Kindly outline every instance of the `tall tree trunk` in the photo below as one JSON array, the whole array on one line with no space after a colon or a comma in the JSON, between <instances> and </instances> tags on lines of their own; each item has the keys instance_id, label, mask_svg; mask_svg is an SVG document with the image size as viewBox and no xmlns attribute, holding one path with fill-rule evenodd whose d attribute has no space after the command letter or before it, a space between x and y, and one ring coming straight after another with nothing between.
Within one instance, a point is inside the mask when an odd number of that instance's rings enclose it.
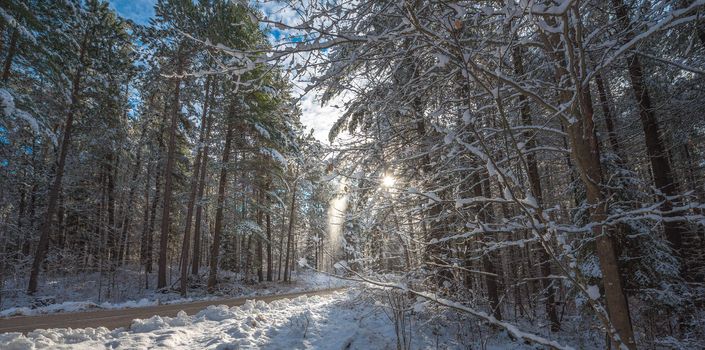
<instances>
[{"instance_id":1,"label":"tall tree trunk","mask_svg":"<svg viewBox=\"0 0 705 350\"><path fill-rule=\"evenodd\" d=\"M140 240L141 247L140 248L140 263L146 267L147 237L149 222L150 204L150 198L149 194L150 192L151 172L151 168L148 162L147 164L147 171L145 179L144 200L142 231L142 236Z\"/></svg>"},{"instance_id":2,"label":"tall tree trunk","mask_svg":"<svg viewBox=\"0 0 705 350\"><path fill-rule=\"evenodd\" d=\"M66 207L64 202L66 197L61 193L59 195L57 213L56 226L55 226L57 234L56 233L55 238L56 243L58 249L61 250L66 248L66 230L65 217Z\"/></svg>"},{"instance_id":3,"label":"tall tree trunk","mask_svg":"<svg viewBox=\"0 0 705 350\"><path fill-rule=\"evenodd\" d=\"M123 258L129 255L128 247L129 235L128 226L130 225L130 221L132 214L133 200L135 195L137 178L139 174L141 166L141 145L138 145L137 154L135 165L129 186L130 186L129 193L125 202L123 221L121 227L122 231L121 236L125 242L120 254L119 261L123 261ZM147 184L149 181L147 178ZM145 208L147 207L145 203Z\"/></svg>"},{"instance_id":4,"label":"tall tree trunk","mask_svg":"<svg viewBox=\"0 0 705 350\"><path fill-rule=\"evenodd\" d=\"M559 104L571 103L568 113L575 119L569 122L565 120L562 124L568 134L572 156L575 161L580 178L586 189L586 199L596 243L596 249L603 278L608 321L615 328L608 331L615 346L625 346L630 349L636 348L627 299L623 289L614 240L607 226L603 225L607 215L608 204L606 195L602 190L603 178L599 144L595 131L594 112L589 87L580 83L570 86L575 89L575 96L567 88L559 93ZM565 50L560 48L567 43L557 34L540 32L549 54L554 60L556 82L572 81L571 72L579 77L585 72L577 72L580 62L567 62ZM548 18L550 26L555 24L552 18ZM577 40L583 40L578 35ZM572 60L579 60L575 56ZM574 25L581 26L580 22Z\"/></svg>"},{"instance_id":5,"label":"tall tree trunk","mask_svg":"<svg viewBox=\"0 0 705 350\"><path fill-rule=\"evenodd\" d=\"M555 300L555 286L549 278L551 274L551 259L548 253L544 247L540 247L539 252L541 274L543 278L541 280L541 286L544 292L546 298L545 307L546 314L551 324L551 331L556 332L560 330L560 322L557 314ZM527 169L527 175L532 194L536 200L539 208L542 208L543 197L541 183L536 156L532 151L536 146L536 142L531 132L529 130L524 134L527 140L526 145L527 153L526 157ZM526 96L522 94L519 95L520 113L522 122L525 126L529 126L533 125L530 108ZM524 76L524 70L521 49L518 47L513 50L514 69L517 76ZM541 216L541 213L536 214Z\"/></svg>"},{"instance_id":6,"label":"tall tree trunk","mask_svg":"<svg viewBox=\"0 0 705 350\"><path fill-rule=\"evenodd\" d=\"M598 95L605 120L608 140L613 150L620 158L624 156L621 153L621 147L617 138L617 134L615 128L614 119L615 119L608 100L608 91L609 87L605 85L602 73L601 72L596 75L595 80L598 92Z\"/></svg>"},{"instance_id":7,"label":"tall tree trunk","mask_svg":"<svg viewBox=\"0 0 705 350\"><path fill-rule=\"evenodd\" d=\"M200 176L196 201L196 209L194 227L194 245L191 270L192 276L198 276L201 258L201 226L203 207L202 201L204 196L206 177L208 158L208 147L207 143L203 150L203 153L201 159L201 165Z\"/></svg>"},{"instance_id":8,"label":"tall tree trunk","mask_svg":"<svg viewBox=\"0 0 705 350\"><path fill-rule=\"evenodd\" d=\"M673 173L665 146L660 134L660 127L654 113L649 93L644 83L643 70L637 55L633 53L628 53L626 58L630 80L637 104L640 119L644 132L646 149L650 162L655 186L662 194L659 199L664 201L660 209L664 212L672 211L673 205L670 199L677 195L678 186ZM686 281L693 281L691 274L687 272L683 243L684 228L681 223L674 221L667 221L663 223L666 238L682 262L680 274ZM628 10L623 0L612 0L618 19L626 32L625 41L631 40L634 36ZM672 217L678 214L664 214L664 216Z\"/></svg>"},{"instance_id":9,"label":"tall tree trunk","mask_svg":"<svg viewBox=\"0 0 705 350\"><path fill-rule=\"evenodd\" d=\"M271 203L269 193L266 194L266 205L267 211L265 216L266 218L266 226L267 248L267 281L273 281L273 272L272 249L272 239L271 220L269 206ZM268 193L270 188L270 182L268 182L266 187Z\"/></svg>"},{"instance_id":10,"label":"tall tree trunk","mask_svg":"<svg viewBox=\"0 0 705 350\"><path fill-rule=\"evenodd\" d=\"M147 243L145 269L146 275L146 283L148 283L148 274L152 272L153 266L153 252L154 234L156 223L156 216L161 194L162 166L164 151L163 137L169 104L165 98L163 112L157 137L158 149L156 162L154 166L156 170L155 179L155 195L152 204L150 216L150 223L147 235Z\"/></svg>"},{"instance_id":11,"label":"tall tree trunk","mask_svg":"<svg viewBox=\"0 0 705 350\"><path fill-rule=\"evenodd\" d=\"M33 180L32 186L29 192L30 194L29 203L27 211L27 227L33 235L36 227L35 220L36 204L38 185L37 181ZM30 239L28 239L28 235L23 235L23 241L21 251L23 257L27 257L30 253Z\"/></svg>"},{"instance_id":12,"label":"tall tree trunk","mask_svg":"<svg viewBox=\"0 0 705 350\"><path fill-rule=\"evenodd\" d=\"M171 114L171 120L169 132L169 136L167 156L167 160L164 172L165 179L164 192L164 200L162 208L160 247L158 263L158 272L157 289L165 288L167 283L166 279L167 267L167 257L168 241L171 223L171 211L173 172L176 143L176 133L178 126L178 118L180 110L180 92L181 78L176 78L174 82L174 99ZM178 52L178 74L181 74L182 66L182 61L181 52Z\"/></svg>"},{"instance_id":13,"label":"tall tree trunk","mask_svg":"<svg viewBox=\"0 0 705 350\"><path fill-rule=\"evenodd\" d=\"M4 38L5 34L6 27L5 29L5 24L4 22L0 22L0 52L4 51L4 46L5 42Z\"/></svg>"},{"instance_id":14,"label":"tall tree trunk","mask_svg":"<svg viewBox=\"0 0 705 350\"><path fill-rule=\"evenodd\" d=\"M137 181L142 165L142 148L146 133L147 123L143 121L140 133L140 138L136 146L136 158L131 177L128 184L129 190L128 196L122 201L121 212L122 219L120 236L122 240L118 256L118 267L126 262L127 258L130 254L130 236L128 228L132 217L133 202L137 189ZM140 242L140 267L144 260L143 245L142 235ZM123 119L127 122L127 109L124 109ZM154 94L148 101L151 106ZM145 208L147 208L148 201L145 201ZM146 220L143 226L143 231L146 226ZM149 183L148 175L145 183ZM145 209L145 220L147 213ZM125 90L129 90L128 85Z\"/></svg>"},{"instance_id":15,"label":"tall tree trunk","mask_svg":"<svg viewBox=\"0 0 705 350\"><path fill-rule=\"evenodd\" d=\"M298 182L295 178L292 191L292 197L290 209L288 231L287 236L286 251L285 256L284 281L289 283L290 279L290 255L292 242L293 230L295 221L296 205L297 183ZM295 177L299 175L296 173Z\"/></svg>"},{"instance_id":16,"label":"tall tree trunk","mask_svg":"<svg viewBox=\"0 0 705 350\"><path fill-rule=\"evenodd\" d=\"M245 254L245 282L248 283L251 281L252 261L252 248L251 250L252 242L252 235L248 235L246 240L245 246L241 250L241 254ZM238 255L237 253L233 254L237 257Z\"/></svg>"},{"instance_id":17,"label":"tall tree trunk","mask_svg":"<svg viewBox=\"0 0 705 350\"><path fill-rule=\"evenodd\" d=\"M24 185L20 187L20 199L18 211L17 222L17 230L19 238L26 236L26 234L24 231L25 214L27 205L27 192ZM20 258L19 254L20 254L19 248L23 242L18 241L15 249L17 249L14 255L15 258L18 259ZM2 33L1 29L0 33Z\"/></svg>"},{"instance_id":18,"label":"tall tree trunk","mask_svg":"<svg viewBox=\"0 0 705 350\"><path fill-rule=\"evenodd\" d=\"M240 235L236 235L232 241L233 247L232 256L234 257L233 266L234 264L233 271L239 275L243 266L242 261L242 256L247 247L247 244L244 245L245 248L243 248L243 243L244 238ZM247 216L246 203L246 196L240 196L241 200L241 206L239 211L241 213L240 218L241 222L245 221ZM245 280L249 278L248 264L249 255L246 255L244 267L245 273ZM233 194L233 203L237 203L238 192L241 192L237 190ZM245 185L243 184L242 192L245 192ZM237 187L237 181L234 181L234 182Z\"/></svg>"},{"instance_id":19,"label":"tall tree trunk","mask_svg":"<svg viewBox=\"0 0 705 350\"><path fill-rule=\"evenodd\" d=\"M0 257L0 306L2 306L3 300L4 290L5 272L8 258L7 253L8 248L9 244L8 239L8 235L3 233L2 238ZM0 195L4 195L1 189L0 191ZM9 216L9 213L5 215ZM10 221L6 219L2 220ZM2 34L0 31L0 35Z\"/></svg>"},{"instance_id":20,"label":"tall tree trunk","mask_svg":"<svg viewBox=\"0 0 705 350\"><path fill-rule=\"evenodd\" d=\"M217 280L217 273L220 248L221 233L223 224L223 207L227 182L227 168L230 156L230 150L233 136L234 122L231 107L231 112L227 117L231 119L227 121L227 127L221 165L221 169L218 189L217 204L215 222L215 226L213 232L213 240L211 245L210 266L207 288L209 293L214 293Z\"/></svg>"},{"instance_id":21,"label":"tall tree trunk","mask_svg":"<svg viewBox=\"0 0 705 350\"><path fill-rule=\"evenodd\" d=\"M49 190L47 206L47 211L42 222L40 230L40 238L35 253L33 263L31 269L27 292L28 295L33 295L37 291L39 271L47 253L49 242L53 218L56 212L58 198L60 194L66 159L71 142L71 135L73 127L74 116L78 108L79 102L80 84L84 68L84 58L86 49L88 42L88 34L86 33L81 43L79 57L79 66L74 74L72 81L71 103L65 121L64 131L57 163L55 169L54 180Z\"/></svg>"},{"instance_id":22,"label":"tall tree trunk","mask_svg":"<svg viewBox=\"0 0 705 350\"><path fill-rule=\"evenodd\" d=\"M278 249L279 252L278 257L278 268L277 272L278 276L276 280L281 281L282 265L282 261L284 253L284 244L285 230L284 232L286 222L285 220L286 216L282 213L281 217L280 224L280 233ZM282 206L282 212L285 210L284 206Z\"/></svg>"},{"instance_id":23,"label":"tall tree trunk","mask_svg":"<svg viewBox=\"0 0 705 350\"><path fill-rule=\"evenodd\" d=\"M108 242L107 246L108 246L109 257L108 261L110 264L110 271L113 270L117 261L117 250L119 242L115 234L115 173L116 167L114 163L114 159L115 157L111 149L105 161L107 181L106 193L107 195L107 225L106 229Z\"/></svg>"},{"instance_id":24,"label":"tall tree trunk","mask_svg":"<svg viewBox=\"0 0 705 350\"><path fill-rule=\"evenodd\" d=\"M160 163L162 162L157 162L155 166L156 170L155 179L155 195L152 202L150 217L150 221L149 228L147 234L147 246L146 253L145 270L148 274L152 272L153 264L153 248L154 234L156 223L156 215L161 194L161 182L162 174L160 168Z\"/></svg>"},{"instance_id":25,"label":"tall tree trunk","mask_svg":"<svg viewBox=\"0 0 705 350\"><path fill-rule=\"evenodd\" d=\"M105 211L107 194L106 189L106 176L104 167L101 167L99 177L98 186L100 189L100 198L95 208L94 237L93 237L95 252L100 260L98 265L94 266L99 268L102 274L102 264L105 253L103 250L104 246L104 231L105 227L104 222L104 215Z\"/></svg>"},{"instance_id":26,"label":"tall tree trunk","mask_svg":"<svg viewBox=\"0 0 705 350\"><path fill-rule=\"evenodd\" d=\"M429 242L425 247L423 254L425 262L431 268L436 271L432 278L435 284L442 286L445 281L449 281L453 278L451 270L444 266L450 265L442 257L447 247L445 242L441 239L446 232L445 221L440 219L444 209L444 203L434 201L427 210L423 220L429 224L424 238L426 242ZM418 137L424 140L423 146L428 152L421 158L421 176L432 174L433 166L430 154L434 146L429 141L429 137L423 117L423 109L421 100L418 98L413 101L416 124L416 133Z\"/></svg>"},{"instance_id":27,"label":"tall tree trunk","mask_svg":"<svg viewBox=\"0 0 705 350\"><path fill-rule=\"evenodd\" d=\"M482 254L481 261L483 270L489 274L484 275L485 283L487 287L488 297L493 316L498 320L502 320L501 308L500 307L499 296L498 275L494 260L494 254L488 252ZM489 191L489 174L483 173L482 180L478 174L472 175L473 183L472 185L475 196L479 198L483 196L487 198L491 198ZM478 204L476 209L483 225L489 223L491 214L486 211L490 209L490 205Z\"/></svg>"},{"instance_id":28,"label":"tall tree trunk","mask_svg":"<svg viewBox=\"0 0 705 350\"><path fill-rule=\"evenodd\" d=\"M192 262L191 275L198 276L199 268L201 257L201 226L203 207L203 200L206 180L206 176L209 153L209 148L210 134L212 122L209 121L212 108L209 108L207 117L206 118L207 125L205 137L202 144L202 152L198 184L198 191L196 199L196 208L194 228L194 250ZM215 86L213 82L211 85L209 102L211 105L214 103L213 99L215 94Z\"/></svg>"},{"instance_id":29,"label":"tall tree trunk","mask_svg":"<svg viewBox=\"0 0 705 350\"><path fill-rule=\"evenodd\" d=\"M205 100L202 113L201 124L201 129L199 139L197 146L197 155L194 164L194 173L191 181L189 203L188 201L184 235L182 245L182 250L181 254L182 258L180 263L181 271L181 295L186 297L188 285L188 269L189 261L188 256L190 247L190 231L192 220L193 212L201 166L200 166L202 155L202 147L205 137L208 122L207 119L210 82L210 76L206 79L205 88Z\"/></svg>"},{"instance_id":30,"label":"tall tree trunk","mask_svg":"<svg viewBox=\"0 0 705 350\"><path fill-rule=\"evenodd\" d=\"M8 51L4 64L4 68L2 77L3 83L7 83L10 75L12 63L17 50L18 41L19 37L18 29L13 29L10 39Z\"/></svg>"},{"instance_id":31,"label":"tall tree trunk","mask_svg":"<svg viewBox=\"0 0 705 350\"><path fill-rule=\"evenodd\" d=\"M586 187L587 203L592 209L590 213L590 221L597 224L593 226L593 232L596 238L596 249L601 268L609 318L625 345L630 349L636 348L627 299L623 289L619 265L615 248L615 243L606 226L602 225L607 216L607 199L603 193L601 185L603 181L599 150L599 145L595 131L593 116L592 101L588 87L578 86L579 105L581 120L571 124L567 128L571 143L572 152L580 171L582 181Z\"/></svg>"},{"instance_id":32,"label":"tall tree trunk","mask_svg":"<svg viewBox=\"0 0 705 350\"><path fill-rule=\"evenodd\" d=\"M263 244L261 234L257 236L257 241L256 252L255 257L257 270L258 282L262 282L264 279L262 259L263 261ZM263 214L262 210L263 204L263 199L264 197L263 192L260 188L258 196L258 204L257 213L256 219L258 227L262 228Z\"/></svg>"}]
</instances>

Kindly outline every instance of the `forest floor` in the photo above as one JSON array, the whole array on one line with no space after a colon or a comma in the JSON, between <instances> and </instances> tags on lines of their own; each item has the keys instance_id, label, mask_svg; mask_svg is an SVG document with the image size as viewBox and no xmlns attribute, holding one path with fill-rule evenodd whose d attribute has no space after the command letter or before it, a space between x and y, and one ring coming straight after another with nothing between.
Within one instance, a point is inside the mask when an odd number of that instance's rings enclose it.
<instances>
[{"instance_id":1,"label":"forest floor","mask_svg":"<svg viewBox=\"0 0 705 350\"><path fill-rule=\"evenodd\" d=\"M291 283L268 282L257 284L243 284L237 275L222 274L219 292L210 296L196 283L185 300L174 290L164 293L146 289L129 273L115 276L115 286L103 286L102 302L98 303L98 292L90 289L90 283L75 283L82 279L89 281L90 277L45 279L42 297L56 298L57 304L32 309L27 305L32 301L22 292L6 295L3 302L20 304L0 312L4 315L34 315L38 326L20 329L8 327L18 318L0 318L0 349L142 349L160 347L183 349L215 349L219 350L248 348L275 349L470 349L494 350L515 349L542 349L539 345L526 344L507 335L506 331L490 327L479 319L444 308L428 301L378 289L364 283L353 283L311 271L300 271ZM541 336L576 349L604 349L604 336L594 318L565 316L559 333L552 333L539 312L528 320L516 314L517 310L505 310L507 320L523 331ZM701 349L703 336L700 331L681 342L668 335L648 340L638 331L639 341L655 349ZM93 310L83 315L118 317L121 324L109 324L97 319L95 323L54 323L51 318L71 317L69 314L43 315L53 313ZM347 290L300 296L286 294L335 288L347 285ZM139 308L153 305L161 305L169 311L141 312L150 308L114 311L100 309L116 309ZM22 331L47 327L74 327L33 330L28 333L3 333L2 329ZM254 301L245 299L266 295L278 295ZM401 318L390 305L405 311ZM400 337L407 340L398 348L397 341ZM16 284L5 284L8 291L12 285L22 286L19 279ZM640 325L645 320L634 320Z\"/></svg>"},{"instance_id":2,"label":"forest floor","mask_svg":"<svg viewBox=\"0 0 705 350\"><path fill-rule=\"evenodd\" d=\"M220 350L249 348L272 349L397 349L397 339L392 315L387 308L364 297L359 289L351 288L326 295L302 296L291 299L275 300L268 303L250 300L241 306L211 306L191 316L182 311L175 317L154 316L150 318L133 320L130 327L111 330L103 327L76 329L65 328L60 329L36 330L25 335L18 333L0 333L0 343L3 349L143 349L159 347L174 349L216 349ZM420 317L419 321L406 324L406 335L410 340L409 349L536 349L530 345L514 342L502 333L495 333L491 338L478 333L466 334L444 324L442 319Z\"/></svg>"},{"instance_id":3,"label":"forest floor","mask_svg":"<svg viewBox=\"0 0 705 350\"><path fill-rule=\"evenodd\" d=\"M402 294L373 288L363 283L356 283L343 290L257 298L260 300L231 300L222 305L217 301L206 307L206 302L165 306L169 311L135 313L138 309L88 312L81 314L87 317L104 313L111 317L125 313L120 325L109 325L98 317L92 327L80 328L90 324L67 322L59 328L39 329L25 333L0 333L0 349L17 350L42 349L147 349L151 348L228 350L233 349L439 349L525 350L545 348L535 344L529 344L511 337L502 329L490 327L479 319L444 308L426 300L406 297ZM544 319L532 321L512 320L521 330L547 338L574 349L605 349L604 336L592 318L565 318L560 332L551 334ZM656 340L640 339L649 349L698 349L702 343L694 338L685 343L666 337ZM22 318L36 319L38 324L54 327L49 319L67 317L72 314L54 314L0 320L0 330L9 322ZM401 316L393 310L404 310ZM406 339L399 345L398 339Z\"/></svg>"},{"instance_id":4,"label":"forest floor","mask_svg":"<svg viewBox=\"0 0 705 350\"><path fill-rule=\"evenodd\" d=\"M273 295L319 290L345 286L348 282L309 270L293 273L291 283L278 282L244 283L238 274L223 272L219 273L220 282L217 291L212 294L207 293L204 283L205 272L202 279L193 283L186 298L182 297L179 292L171 288L160 291L144 287L144 275L129 269L123 269L102 278L98 273L48 277L44 279L37 295L31 298L25 294L26 279L22 278L7 280L2 291L3 297L0 306L0 317L28 316L64 312L71 312L91 310L136 308L156 305L188 303L201 300L217 300L231 298ZM150 286L156 285L156 274L150 274Z\"/></svg>"}]
</instances>

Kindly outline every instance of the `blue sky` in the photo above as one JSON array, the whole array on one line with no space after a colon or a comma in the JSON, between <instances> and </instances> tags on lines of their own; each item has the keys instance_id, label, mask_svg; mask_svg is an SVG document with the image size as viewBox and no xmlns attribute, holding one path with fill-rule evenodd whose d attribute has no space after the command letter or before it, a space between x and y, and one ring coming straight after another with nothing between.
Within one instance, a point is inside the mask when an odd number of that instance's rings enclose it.
<instances>
[{"instance_id":1,"label":"blue sky","mask_svg":"<svg viewBox=\"0 0 705 350\"><path fill-rule=\"evenodd\" d=\"M121 15L134 21L140 24L147 24L149 19L154 15L154 6L157 0L109 0L110 5Z\"/></svg>"}]
</instances>

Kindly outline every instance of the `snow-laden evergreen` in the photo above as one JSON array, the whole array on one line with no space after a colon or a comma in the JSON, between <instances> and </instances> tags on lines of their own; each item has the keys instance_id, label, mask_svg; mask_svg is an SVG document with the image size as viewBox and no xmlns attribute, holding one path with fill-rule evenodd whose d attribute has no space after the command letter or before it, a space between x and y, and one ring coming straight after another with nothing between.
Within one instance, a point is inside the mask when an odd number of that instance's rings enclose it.
<instances>
[{"instance_id":1,"label":"snow-laden evergreen","mask_svg":"<svg viewBox=\"0 0 705 350\"><path fill-rule=\"evenodd\" d=\"M130 22L103 1L10 1L0 6L0 308L36 306L60 309L63 302L122 303L142 295L225 296L257 285L282 290L306 269L359 281L351 296L314 300L319 332L326 332L325 319L338 312L350 316L384 310L389 320L354 326L343 336L304 333L287 340L277 335L289 314L269 315L279 320L252 332L233 329L251 309L224 310L214 325L238 334L235 340L191 340L169 346L279 347L433 348L435 334L446 346L584 348L696 348L705 341L701 327L705 297L705 86L705 0L511 1L157 1L150 23ZM205 319L184 317L143 321L149 332L180 327L201 334ZM140 324L130 332L96 332L95 344L153 345L155 338L132 344ZM92 286L88 293L56 300L56 282L73 280ZM32 344L49 332L26 337L11 335L2 340ZM318 140L320 125L332 125L327 140ZM312 101L329 107L317 115L307 104ZM377 327L361 341L363 327ZM126 286L145 293L123 293Z\"/></svg>"}]
</instances>

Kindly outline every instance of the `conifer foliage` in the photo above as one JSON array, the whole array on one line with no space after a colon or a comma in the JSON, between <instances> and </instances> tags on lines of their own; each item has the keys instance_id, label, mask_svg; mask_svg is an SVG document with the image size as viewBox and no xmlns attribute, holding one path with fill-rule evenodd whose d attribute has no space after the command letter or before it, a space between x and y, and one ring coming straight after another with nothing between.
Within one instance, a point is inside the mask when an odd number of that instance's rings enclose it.
<instances>
[{"instance_id":1,"label":"conifer foliage","mask_svg":"<svg viewBox=\"0 0 705 350\"><path fill-rule=\"evenodd\" d=\"M0 7L0 286L7 279L27 281L26 295L40 293L48 277L93 273L112 284L97 290L99 297L115 295L114 275L127 269L147 290L224 293L224 275L243 283L290 282L301 267L334 273L387 290L398 290L399 318L428 303L483 322L520 340L563 349L564 331L583 321L605 337L604 346L623 349L702 346L705 296L705 1L701 0L311 1L158 0L148 26L123 19L101 0L24 1L5 0ZM324 143L300 122L302 111L295 96L303 82L322 104L335 104L339 113Z\"/></svg>"},{"instance_id":2,"label":"conifer foliage","mask_svg":"<svg viewBox=\"0 0 705 350\"><path fill-rule=\"evenodd\" d=\"M145 26L120 17L105 1L11 1L2 3L0 51L3 59L0 131L1 152L2 262L0 280L26 278L27 295L41 294L47 279L68 274L98 273L98 300L116 298L120 291L114 277L122 271L133 271L147 289L178 290L184 295L195 287L217 292L220 270L236 271L244 282L282 279L282 269L293 266L295 244L282 248L283 225L290 222L298 230L306 228L308 221L295 218L309 209L299 207L300 196L289 202L295 165L304 155L304 148L320 142L307 137L287 79L281 68L263 63L248 63L221 47L243 50L266 50L269 46L266 33L252 18L257 9L232 1L158 1L155 6L156 16Z\"/></svg>"}]
</instances>

